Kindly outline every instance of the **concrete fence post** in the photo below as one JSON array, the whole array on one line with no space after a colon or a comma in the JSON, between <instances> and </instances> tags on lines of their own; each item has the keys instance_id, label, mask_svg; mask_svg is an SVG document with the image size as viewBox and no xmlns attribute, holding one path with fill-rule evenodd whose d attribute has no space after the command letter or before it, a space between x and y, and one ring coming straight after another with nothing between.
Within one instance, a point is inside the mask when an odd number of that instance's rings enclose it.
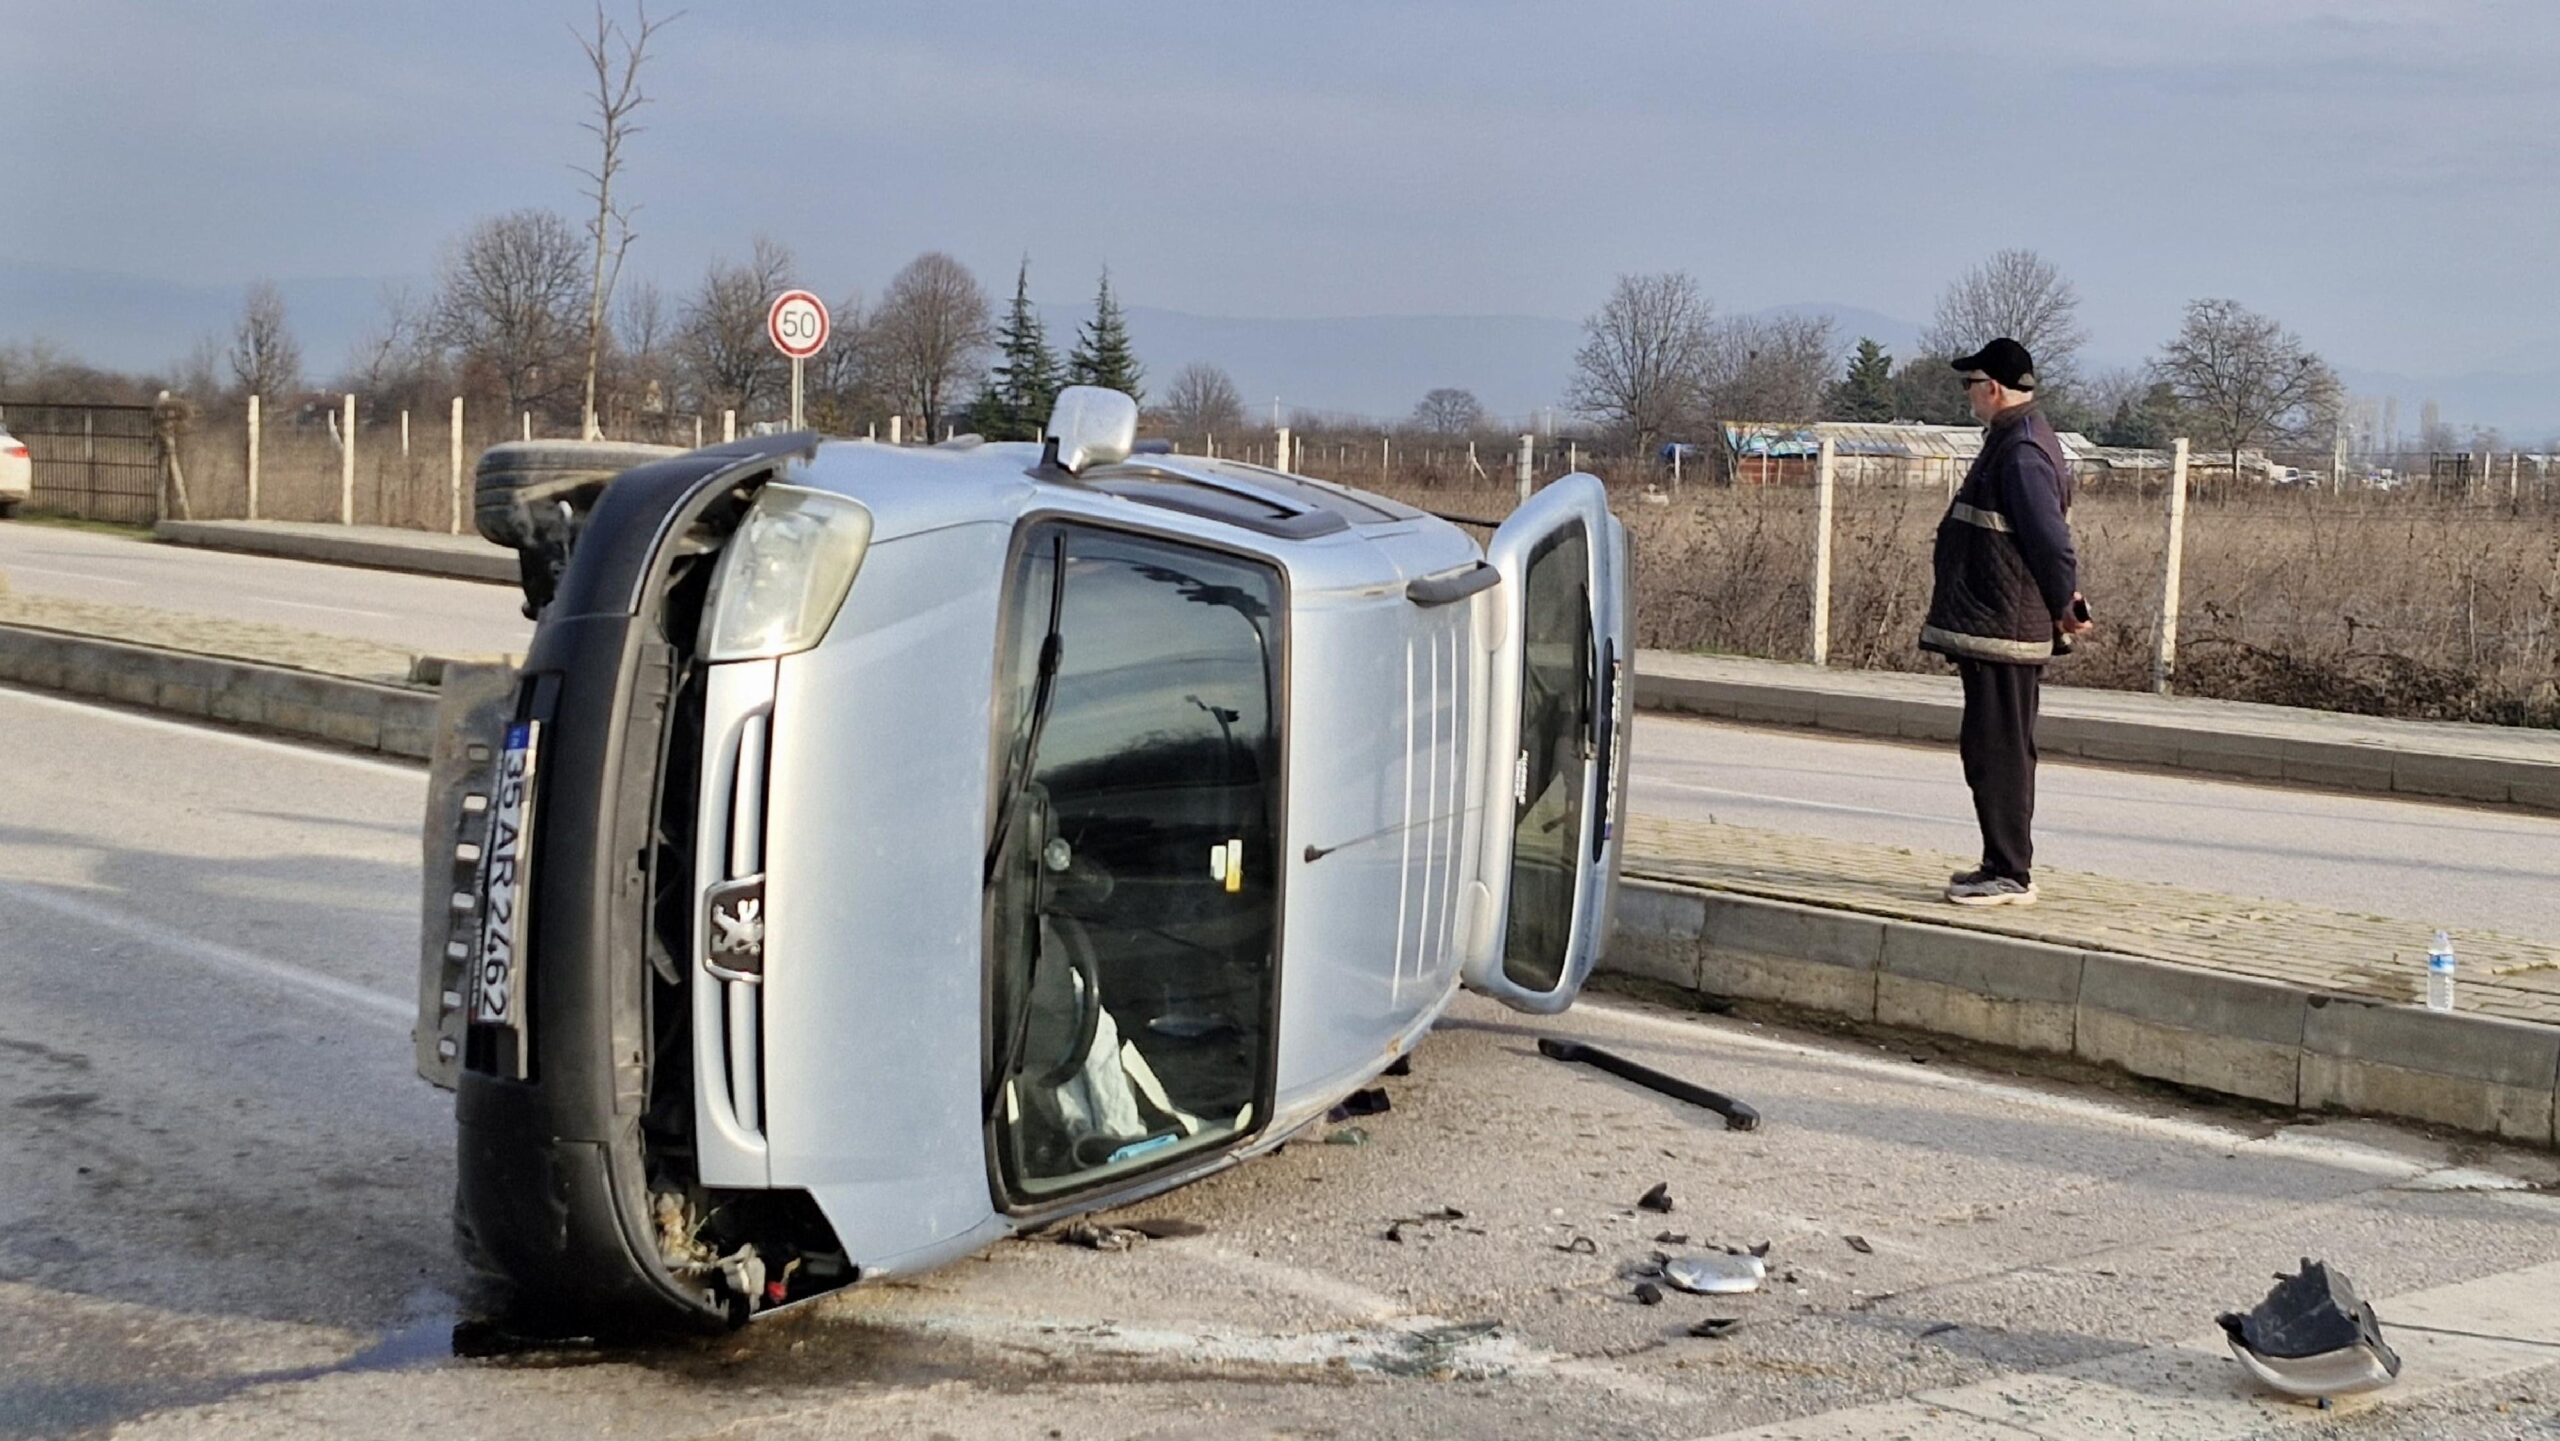
<instances>
[{"instance_id":1,"label":"concrete fence post","mask_svg":"<svg viewBox=\"0 0 2560 1441\"><path fill-rule=\"evenodd\" d=\"M262 424L261 397L253 392L247 398L246 501L245 519L257 520L261 462Z\"/></svg>"},{"instance_id":2,"label":"concrete fence post","mask_svg":"<svg viewBox=\"0 0 2560 1441\"><path fill-rule=\"evenodd\" d=\"M2173 686L2182 576L2183 540L2187 499L2189 440L2182 437L2174 440L2168 494L2168 522L2159 618L2153 672L2153 688L2156 694L2169 695Z\"/></svg>"},{"instance_id":3,"label":"concrete fence post","mask_svg":"<svg viewBox=\"0 0 2560 1441\"><path fill-rule=\"evenodd\" d=\"M343 396L341 459L341 501L339 519L342 525L352 524L356 443L356 397L350 392Z\"/></svg>"},{"instance_id":4,"label":"concrete fence post","mask_svg":"<svg viewBox=\"0 0 2560 1441\"><path fill-rule=\"evenodd\" d=\"M1534 434L1524 433L1519 438L1519 445L1516 463L1516 479L1518 498L1523 504L1531 497L1533 486Z\"/></svg>"},{"instance_id":5,"label":"concrete fence post","mask_svg":"<svg viewBox=\"0 0 2560 1441\"><path fill-rule=\"evenodd\" d=\"M409 459L411 455L411 420L410 411L404 407L400 412L400 433L401 455L404 460Z\"/></svg>"},{"instance_id":6,"label":"concrete fence post","mask_svg":"<svg viewBox=\"0 0 2560 1441\"><path fill-rule=\"evenodd\" d=\"M702 448L704 440L704 429L702 417L697 414L693 419L693 445L696 450Z\"/></svg>"},{"instance_id":7,"label":"concrete fence post","mask_svg":"<svg viewBox=\"0 0 2560 1441\"><path fill-rule=\"evenodd\" d=\"M1811 661L1816 667L1827 666L1831 579L1836 441L1827 437L1820 442L1816 481L1815 548L1811 598Z\"/></svg>"},{"instance_id":8,"label":"concrete fence post","mask_svg":"<svg viewBox=\"0 0 2560 1441\"><path fill-rule=\"evenodd\" d=\"M893 446L902 445L903 414L894 414L889 417L889 432L888 443ZM730 419L724 420L724 430L733 428L733 414Z\"/></svg>"},{"instance_id":9,"label":"concrete fence post","mask_svg":"<svg viewBox=\"0 0 2560 1441\"><path fill-rule=\"evenodd\" d=\"M1290 469L1289 463L1292 444L1290 428L1279 427L1275 429L1274 463L1272 468L1285 472Z\"/></svg>"},{"instance_id":10,"label":"concrete fence post","mask_svg":"<svg viewBox=\"0 0 2560 1441\"><path fill-rule=\"evenodd\" d=\"M449 418L449 534L462 534L464 447L463 433L464 398L456 394L450 401Z\"/></svg>"}]
</instances>

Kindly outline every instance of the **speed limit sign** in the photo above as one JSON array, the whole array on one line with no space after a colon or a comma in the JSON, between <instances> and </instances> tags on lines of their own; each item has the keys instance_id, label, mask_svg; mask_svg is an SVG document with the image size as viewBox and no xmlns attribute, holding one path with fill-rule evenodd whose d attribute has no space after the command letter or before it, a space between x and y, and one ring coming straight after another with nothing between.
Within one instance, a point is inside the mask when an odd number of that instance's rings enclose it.
<instances>
[{"instance_id":1,"label":"speed limit sign","mask_svg":"<svg viewBox=\"0 0 2560 1441\"><path fill-rule=\"evenodd\" d=\"M773 343L780 352L796 361L813 356L826 346L830 331L829 315L822 301L809 291L795 289L783 293L774 300L768 314L768 333Z\"/></svg>"},{"instance_id":2,"label":"speed limit sign","mask_svg":"<svg viewBox=\"0 0 2560 1441\"><path fill-rule=\"evenodd\" d=\"M791 360L790 426L795 432L803 426L803 362L826 346L831 328L827 309L817 296L805 290L793 289L776 296L768 313L768 335L777 349Z\"/></svg>"}]
</instances>

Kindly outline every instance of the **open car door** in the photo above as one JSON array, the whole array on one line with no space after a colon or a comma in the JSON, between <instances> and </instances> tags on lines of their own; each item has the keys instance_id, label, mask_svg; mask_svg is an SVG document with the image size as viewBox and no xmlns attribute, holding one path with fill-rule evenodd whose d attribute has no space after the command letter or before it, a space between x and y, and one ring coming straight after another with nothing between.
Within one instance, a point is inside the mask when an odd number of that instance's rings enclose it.
<instances>
[{"instance_id":1,"label":"open car door","mask_svg":"<svg viewBox=\"0 0 2560 1441\"><path fill-rule=\"evenodd\" d=\"M1630 693L1630 573L1624 528L1608 510L1604 488L1595 477L1575 473L1540 490L1497 529L1487 552L1503 583L1481 602L1495 608L1490 663L1479 880L1487 893L1476 913L1490 923L1471 935L1462 975L1466 985L1526 1012L1553 1013L1570 1005L1605 947L1614 908L1621 851Z\"/></svg>"}]
</instances>

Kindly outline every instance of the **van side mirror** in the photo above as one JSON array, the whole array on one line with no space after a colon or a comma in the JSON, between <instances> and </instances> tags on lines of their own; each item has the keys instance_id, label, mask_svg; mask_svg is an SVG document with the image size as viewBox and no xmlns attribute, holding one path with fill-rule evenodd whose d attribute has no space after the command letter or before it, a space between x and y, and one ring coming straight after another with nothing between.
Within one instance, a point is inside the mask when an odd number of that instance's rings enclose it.
<instances>
[{"instance_id":1,"label":"van side mirror","mask_svg":"<svg viewBox=\"0 0 2560 1441\"><path fill-rule=\"evenodd\" d=\"M1135 399L1109 387L1068 386L1059 393L1043 435L1047 458L1071 474L1080 474L1092 466L1113 464L1126 459L1134 449L1139 412Z\"/></svg>"}]
</instances>

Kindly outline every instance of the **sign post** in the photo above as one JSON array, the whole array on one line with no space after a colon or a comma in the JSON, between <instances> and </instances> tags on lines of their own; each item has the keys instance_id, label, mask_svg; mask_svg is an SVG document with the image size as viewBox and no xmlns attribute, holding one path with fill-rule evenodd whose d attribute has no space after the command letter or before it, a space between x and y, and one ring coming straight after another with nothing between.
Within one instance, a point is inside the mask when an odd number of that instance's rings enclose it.
<instances>
[{"instance_id":1,"label":"sign post","mask_svg":"<svg viewBox=\"0 0 2560 1441\"><path fill-rule=\"evenodd\" d=\"M803 369L805 360L825 348L830 334L830 317L824 304L815 294L794 288L776 297L768 313L768 335L777 349L791 360L790 428L795 431L804 428L804 398Z\"/></svg>"}]
</instances>

